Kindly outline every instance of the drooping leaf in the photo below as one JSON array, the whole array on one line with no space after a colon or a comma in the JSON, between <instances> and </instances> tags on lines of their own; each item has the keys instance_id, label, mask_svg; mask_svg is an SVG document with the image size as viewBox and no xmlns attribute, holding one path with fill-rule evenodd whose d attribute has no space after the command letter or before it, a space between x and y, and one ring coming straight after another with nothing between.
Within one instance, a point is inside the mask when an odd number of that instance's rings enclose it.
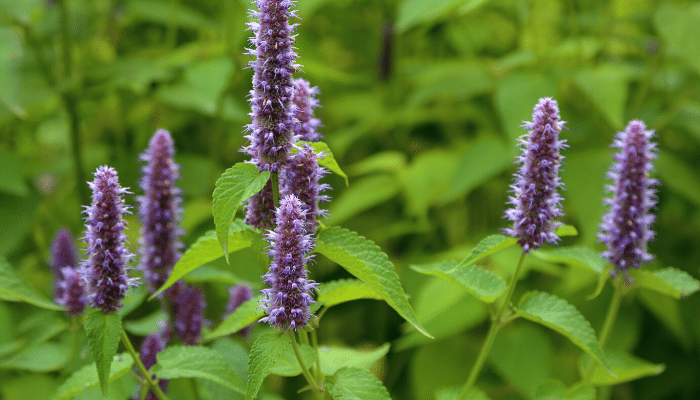
<instances>
[{"instance_id":1,"label":"drooping leaf","mask_svg":"<svg viewBox=\"0 0 700 400\"><path fill-rule=\"evenodd\" d=\"M337 199L335 197L329 206L329 217L328 224L331 225L339 224L361 212L383 203L398 194L400 190L400 186L396 177L392 175L381 174L368 177L360 180L354 181L353 185L347 188Z\"/></svg>"},{"instance_id":2,"label":"drooping leaf","mask_svg":"<svg viewBox=\"0 0 700 400\"><path fill-rule=\"evenodd\" d=\"M410 268L422 274L438 276L460 285L472 295L485 302L490 303L494 301L506 291L507 287L505 281L497 275L472 264L460 269L455 269L460 262L437 262L437 263L418 265L411 265Z\"/></svg>"},{"instance_id":3,"label":"drooping leaf","mask_svg":"<svg viewBox=\"0 0 700 400\"><path fill-rule=\"evenodd\" d=\"M377 292L368 285L360 280L350 279L343 279L322 283L317 287L318 295L316 301L327 307L329 307L351 301L362 299L369 299L380 300L383 298Z\"/></svg>"},{"instance_id":4,"label":"drooping leaf","mask_svg":"<svg viewBox=\"0 0 700 400\"><path fill-rule=\"evenodd\" d=\"M327 379L327 385L334 400L391 400L389 393L382 383L378 380L367 370L358 368L347 367L339 370L332 377Z\"/></svg>"},{"instance_id":5,"label":"drooping leaf","mask_svg":"<svg viewBox=\"0 0 700 400\"><path fill-rule=\"evenodd\" d=\"M520 301L517 312L521 317L543 325L560 333L591 356L609 370L610 368L591 325L575 307L564 300L548 293L532 291L525 294Z\"/></svg>"},{"instance_id":6,"label":"drooping leaf","mask_svg":"<svg viewBox=\"0 0 700 400\"><path fill-rule=\"evenodd\" d=\"M390 346L389 342L375 349L366 351L350 348L330 346L323 346L319 347L318 352L322 373L327 376L335 374L338 370L346 367L350 367L368 369L378 360L385 356L388 353Z\"/></svg>"},{"instance_id":7,"label":"drooping leaf","mask_svg":"<svg viewBox=\"0 0 700 400\"><path fill-rule=\"evenodd\" d=\"M595 368L590 380L590 384L596 386L611 386L639 379L648 376L660 375L665 369L665 364L655 364L641 359L625 352L612 350L606 350L605 352L611 368L615 375L610 374L602 368ZM589 356L585 355L581 357L580 366L580 371L582 375L588 370L592 361Z\"/></svg>"},{"instance_id":8,"label":"drooping leaf","mask_svg":"<svg viewBox=\"0 0 700 400\"><path fill-rule=\"evenodd\" d=\"M315 251L344 267L350 273L370 286L393 308L405 319L426 336L432 337L428 332L424 330L418 321L398 278L393 265L377 245L354 232L344 229L335 227L319 232Z\"/></svg>"},{"instance_id":9,"label":"drooping leaf","mask_svg":"<svg viewBox=\"0 0 700 400\"><path fill-rule=\"evenodd\" d=\"M216 182L216 188L213 193L213 207L214 221L216 229L216 235L227 262L229 251L228 235L230 226L233 223L236 211L243 202L249 199L263 188L271 176L269 171L259 172L255 165L248 163L239 163L226 170Z\"/></svg>"},{"instance_id":10,"label":"drooping leaf","mask_svg":"<svg viewBox=\"0 0 700 400\"><path fill-rule=\"evenodd\" d=\"M297 359L293 349L291 346L287 346L269 370L269 374L273 374L290 377L302 374L302 370ZM315 363L316 359L313 348L307 345L299 344L298 347L307 369Z\"/></svg>"},{"instance_id":11,"label":"drooping leaf","mask_svg":"<svg viewBox=\"0 0 700 400\"><path fill-rule=\"evenodd\" d=\"M300 147L303 143L313 148L315 153L323 153L323 156L319 160L319 165L326 168L330 171L340 176L345 180L346 186L348 185L348 177L338 164L331 151L327 144L323 142L311 142L301 141L297 143ZM292 148L291 153L298 152L297 148Z\"/></svg>"},{"instance_id":12,"label":"drooping leaf","mask_svg":"<svg viewBox=\"0 0 700 400\"><path fill-rule=\"evenodd\" d=\"M65 310L65 308L54 303L32 288L17 275L12 267L4 257L0 256L0 300L16 302L24 302L32 304L39 307L55 310Z\"/></svg>"},{"instance_id":13,"label":"drooping leaf","mask_svg":"<svg viewBox=\"0 0 700 400\"><path fill-rule=\"evenodd\" d=\"M589 248L583 247L560 247L558 248L544 250L540 249L532 252L533 256L542 260L555 263L561 263L590 269L599 274L605 271L606 261L601 257L599 253Z\"/></svg>"},{"instance_id":14,"label":"drooping leaf","mask_svg":"<svg viewBox=\"0 0 700 400\"><path fill-rule=\"evenodd\" d=\"M462 389L461 387L455 387L451 388L444 388L439 390L436 394L436 400L460 400ZM490 398L483 392L480 389L472 387L467 394L464 400L490 400Z\"/></svg>"},{"instance_id":15,"label":"drooping leaf","mask_svg":"<svg viewBox=\"0 0 700 400\"><path fill-rule=\"evenodd\" d=\"M559 400L595 400L596 396L596 392L595 389L589 386L574 386L567 389L561 381L551 380L539 386L536 392L535 400L550 400L554 399Z\"/></svg>"},{"instance_id":16,"label":"drooping leaf","mask_svg":"<svg viewBox=\"0 0 700 400\"><path fill-rule=\"evenodd\" d=\"M203 379L214 382L242 394L245 393L245 386L242 381L225 361L219 353L211 349L197 346L169 346L157 355L157 366L153 370L156 376L161 379L188 378L196 378Z\"/></svg>"},{"instance_id":17,"label":"drooping leaf","mask_svg":"<svg viewBox=\"0 0 700 400\"><path fill-rule=\"evenodd\" d=\"M64 384L60 386L52 400L68 400L81 393L100 384L95 363L83 367L68 378ZM129 353L121 353L113 358L110 368L109 382L113 381L130 371L134 363L133 359Z\"/></svg>"},{"instance_id":18,"label":"drooping leaf","mask_svg":"<svg viewBox=\"0 0 700 400\"><path fill-rule=\"evenodd\" d=\"M288 334L281 334L270 332L259 337L253 345L250 352L248 368L248 379L246 387L246 400L252 400L256 395L264 379L276 361L285 349L291 342Z\"/></svg>"},{"instance_id":19,"label":"drooping leaf","mask_svg":"<svg viewBox=\"0 0 700 400\"><path fill-rule=\"evenodd\" d=\"M247 301L242 304L230 315L212 332L205 336L205 341L235 333L249 325L255 323L264 316L264 312L260 309L260 302L263 296L258 296Z\"/></svg>"},{"instance_id":20,"label":"drooping leaf","mask_svg":"<svg viewBox=\"0 0 700 400\"><path fill-rule=\"evenodd\" d=\"M103 394L106 395L108 382L110 376L110 369L119 343L122 330L121 318L115 313L106 313L99 310L95 310L87 315L84 326L92 356L96 363L97 373L101 386Z\"/></svg>"},{"instance_id":21,"label":"drooping leaf","mask_svg":"<svg viewBox=\"0 0 700 400\"><path fill-rule=\"evenodd\" d=\"M650 271L642 269L630 271L630 276L634 279L634 283L640 286L672 297L678 299L684 298L700 290L700 282L684 271L672 267L668 267L654 271Z\"/></svg>"}]
</instances>

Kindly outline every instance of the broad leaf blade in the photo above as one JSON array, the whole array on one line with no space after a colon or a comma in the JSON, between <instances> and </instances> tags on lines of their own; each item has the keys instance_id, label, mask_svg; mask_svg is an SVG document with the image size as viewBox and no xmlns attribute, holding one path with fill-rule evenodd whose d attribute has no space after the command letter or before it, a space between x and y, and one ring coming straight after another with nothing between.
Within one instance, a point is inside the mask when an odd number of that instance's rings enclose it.
<instances>
[{"instance_id":1,"label":"broad leaf blade","mask_svg":"<svg viewBox=\"0 0 700 400\"><path fill-rule=\"evenodd\" d=\"M88 314L84 326L92 356L96 363L97 373L101 386L103 394L107 393L108 378L110 377L110 369L119 343L122 330L121 319L116 313L106 313L98 310Z\"/></svg>"},{"instance_id":2,"label":"broad leaf blade","mask_svg":"<svg viewBox=\"0 0 700 400\"><path fill-rule=\"evenodd\" d=\"M232 167L226 170L216 182L216 188L213 193L213 212L217 238L227 262L228 262L229 247L228 238L229 227L233 221L237 208L244 202L260 191L266 184L270 176L270 171L259 172L255 165L248 163L238 163Z\"/></svg>"},{"instance_id":3,"label":"broad leaf blade","mask_svg":"<svg viewBox=\"0 0 700 400\"><path fill-rule=\"evenodd\" d=\"M542 260L555 263L561 263L589 269L597 273L601 273L605 272L606 262L599 253L591 249L583 247L561 247L549 250L537 250L532 252L533 256Z\"/></svg>"},{"instance_id":4,"label":"broad leaf blade","mask_svg":"<svg viewBox=\"0 0 700 400\"><path fill-rule=\"evenodd\" d=\"M311 142L302 141L298 142L299 145L304 144L308 145L313 149L315 153L324 153L319 160L319 166L327 168L330 171L340 176L345 180L346 186L348 185L348 176L342 170L338 164L331 151L329 147L326 143L322 142ZM291 151L293 153L298 152L298 150L293 148Z\"/></svg>"},{"instance_id":5,"label":"broad leaf blade","mask_svg":"<svg viewBox=\"0 0 700 400\"><path fill-rule=\"evenodd\" d=\"M648 376L660 375L665 369L665 364L654 364L636 357L625 352L610 350L606 350L605 352L611 368L615 375L610 374L602 368L596 368L590 380L590 384L596 386L611 386L639 379ZM580 368L580 372L588 371L592 360L585 354L581 359Z\"/></svg>"},{"instance_id":6,"label":"broad leaf blade","mask_svg":"<svg viewBox=\"0 0 700 400\"><path fill-rule=\"evenodd\" d=\"M214 382L242 394L245 394L245 385L219 353L208 348L195 346L173 346L165 349L156 355L158 363L154 371L157 377L161 379L170 379L186 377L189 378L199 378Z\"/></svg>"},{"instance_id":7,"label":"broad leaf blade","mask_svg":"<svg viewBox=\"0 0 700 400\"><path fill-rule=\"evenodd\" d=\"M474 265L469 265L461 269L454 269L460 263L456 262L438 262L438 263L419 265L411 265L410 268L420 273L428 275L434 275L458 284L474 296L483 301L489 303L493 302L503 294L507 288L505 281L495 274L491 272Z\"/></svg>"},{"instance_id":8,"label":"broad leaf blade","mask_svg":"<svg viewBox=\"0 0 700 400\"><path fill-rule=\"evenodd\" d=\"M390 346L389 342L375 349L368 351L360 350L349 348L330 346L321 346L318 350L319 359L322 373L327 376L335 374L340 368L350 367L368 369L377 361L383 357L388 353Z\"/></svg>"},{"instance_id":9,"label":"broad leaf blade","mask_svg":"<svg viewBox=\"0 0 700 400\"><path fill-rule=\"evenodd\" d=\"M370 286L393 308L405 319L426 336L432 337L419 323L402 287L393 265L377 245L354 232L345 229L334 227L320 232L317 241L316 251L342 266L350 273Z\"/></svg>"},{"instance_id":10,"label":"broad leaf blade","mask_svg":"<svg viewBox=\"0 0 700 400\"><path fill-rule=\"evenodd\" d=\"M589 386L574 386L567 389L561 381L551 380L539 386L535 395L535 400L550 400L554 399L559 400L595 400L596 396L596 392L595 389Z\"/></svg>"},{"instance_id":11,"label":"broad leaf blade","mask_svg":"<svg viewBox=\"0 0 700 400\"><path fill-rule=\"evenodd\" d=\"M83 367L68 378L58 389L52 400L68 400L79 394L100 384L100 381L97 374L96 365L93 363ZM134 362L130 354L126 353L122 353L113 358L110 368L109 383L119 378L129 371L132 367Z\"/></svg>"},{"instance_id":12,"label":"broad leaf blade","mask_svg":"<svg viewBox=\"0 0 700 400\"><path fill-rule=\"evenodd\" d=\"M375 378L369 371L357 368L344 368L339 370L334 374L332 379L328 379L328 386L332 395L334 400L392 400L387 390L380 381Z\"/></svg>"},{"instance_id":13,"label":"broad leaf blade","mask_svg":"<svg viewBox=\"0 0 700 400\"><path fill-rule=\"evenodd\" d=\"M268 374L272 374L289 377L296 376L302 374L302 370L297 359L293 349L291 346L287 346L269 370ZM316 360L313 348L307 345L299 344L299 350L306 366L308 367L314 364Z\"/></svg>"},{"instance_id":14,"label":"broad leaf blade","mask_svg":"<svg viewBox=\"0 0 700 400\"><path fill-rule=\"evenodd\" d=\"M436 400L460 400L461 393L462 389L461 387L456 387L454 388L444 388L439 390L436 394ZM490 400L490 398L483 392L477 388L472 387L469 391L464 399L465 400Z\"/></svg>"},{"instance_id":15,"label":"broad leaf blade","mask_svg":"<svg viewBox=\"0 0 700 400\"><path fill-rule=\"evenodd\" d=\"M4 257L0 256L0 300L16 302L25 302L43 308L55 310L65 310L65 308L54 303L32 288L17 275L9 263Z\"/></svg>"},{"instance_id":16,"label":"broad leaf blade","mask_svg":"<svg viewBox=\"0 0 700 400\"><path fill-rule=\"evenodd\" d=\"M256 340L251 349L249 358L248 371L248 381L246 387L246 400L252 400L256 395L264 379L276 361L285 349L291 343L288 334L281 334L271 332L261 336Z\"/></svg>"},{"instance_id":17,"label":"broad leaf blade","mask_svg":"<svg viewBox=\"0 0 700 400\"><path fill-rule=\"evenodd\" d=\"M642 270L634 270L630 271L630 275L634 280L635 284L640 286L672 297L678 299L684 298L700 290L700 282L684 271L671 267L666 268L654 271Z\"/></svg>"},{"instance_id":18,"label":"broad leaf blade","mask_svg":"<svg viewBox=\"0 0 700 400\"><path fill-rule=\"evenodd\" d=\"M354 279L341 279L320 284L317 288L318 294L316 301L324 306L329 307L351 301L362 299L368 299L381 300L382 298L374 289L362 281Z\"/></svg>"},{"instance_id":19,"label":"broad leaf blade","mask_svg":"<svg viewBox=\"0 0 700 400\"><path fill-rule=\"evenodd\" d=\"M264 316L264 312L260 309L260 302L263 296L259 296L243 303L232 313L212 332L205 336L205 341L235 333L249 325L255 323Z\"/></svg>"}]
</instances>

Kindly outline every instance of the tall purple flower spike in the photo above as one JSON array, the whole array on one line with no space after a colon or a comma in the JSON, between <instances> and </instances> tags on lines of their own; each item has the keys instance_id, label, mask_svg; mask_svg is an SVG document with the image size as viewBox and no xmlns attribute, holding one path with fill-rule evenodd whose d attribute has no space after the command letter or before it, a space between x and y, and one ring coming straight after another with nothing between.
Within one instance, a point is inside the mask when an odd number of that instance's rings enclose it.
<instances>
[{"instance_id":1,"label":"tall purple flower spike","mask_svg":"<svg viewBox=\"0 0 700 400\"><path fill-rule=\"evenodd\" d=\"M293 90L292 77L297 69L295 62L297 54L293 51L294 38L292 34L297 24L289 25L289 19L296 17L295 10L290 10L294 3L290 0L257 0L258 11L251 11L252 15L257 18L257 22L248 23L255 35L250 40L253 49L247 49L251 56L255 56L256 60L250 62L249 66L254 69L253 88L250 93L252 110L251 115L252 123L246 127L249 143L243 150L252 157L254 162L261 171L267 170L277 172L286 158L294 138L295 116L295 108L292 102Z\"/></svg>"},{"instance_id":2,"label":"tall purple flower spike","mask_svg":"<svg viewBox=\"0 0 700 400\"><path fill-rule=\"evenodd\" d=\"M157 334L151 334L145 338L140 348L140 358L146 370L148 370L157 363L157 354L166 348L166 342ZM168 380L162 378L159 382L160 387L164 392L167 390ZM157 400L157 397L150 388L145 398L147 400Z\"/></svg>"},{"instance_id":3,"label":"tall purple flower spike","mask_svg":"<svg viewBox=\"0 0 700 400\"><path fill-rule=\"evenodd\" d=\"M160 288L166 281L174 265L181 256L180 252L183 246L179 239L183 232L178 225L182 212L181 205L182 201L180 188L175 187L175 183L179 177L179 166L173 162L174 150L173 141L168 131L160 129L156 132L150 141L149 148L141 155L141 159L147 163L142 169L143 175L139 185L145 194L137 198L140 204L139 211L140 220L142 224L140 244L141 256L140 267L144 272L144 277L153 293Z\"/></svg>"},{"instance_id":4,"label":"tall purple flower spike","mask_svg":"<svg viewBox=\"0 0 700 400\"><path fill-rule=\"evenodd\" d=\"M305 211L306 232L312 235L319 224L318 218L325 215L327 210L319 209L319 204L330 200L329 195L322 195L319 193L331 188L330 184L319 184L320 179L328 173L328 169L318 166L318 160L323 157L323 154L317 154L309 145L303 144L298 153L291 155L280 175L280 192L282 196L294 194L299 198Z\"/></svg>"},{"instance_id":5,"label":"tall purple flower spike","mask_svg":"<svg viewBox=\"0 0 700 400\"><path fill-rule=\"evenodd\" d=\"M518 242L526 253L542 246L546 242L556 244L560 239L555 233L555 229L562 224L553 220L563 215L561 207L562 198L557 189L564 187L557 173L564 157L560 155L560 151L567 146L564 141L558 138L565 122L560 120L559 111L556 101L550 98L542 98L534 108L533 121L524 123L524 127L529 131L520 141L523 151L516 163L520 165L518 173L514 175L514 182L511 186L513 194L507 202L515 207L506 210L505 217L513 222L513 228L504 229L506 235L519 238Z\"/></svg>"},{"instance_id":6,"label":"tall purple flower spike","mask_svg":"<svg viewBox=\"0 0 700 400\"><path fill-rule=\"evenodd\" d=\"M274 200L273 195L272 180L270 179L260 192L256 193L253 197L249 199L246 205L247 207L245 222L247 224L263 230L272 229L274 226Z\"/></svg>"},{"instance_id":7,"label":"tall purple flower spike","mask_svg":"<svg viewBox=\"0 0 700 400\"><path fill-rule=\"evenodd\" d=\"M62 278L60 284L62 295L56 302L66 307L66 314L74 316L82 314L87 304L86 288L83 281L83 277L79 270L67 266L62 268L61 273Z\"/></svg>"},{"instance_id":8,"label":"tall purple flower spike","mask_svg":"<svg viewBox=\"0 0 700 400\"><path fill-rule=\"evenodd\" d=\"M314 110L319 107L319 103L315 96L320 93L318 87L311 87L309 82L301 78L293 80L294 95L293 96L293 102L296 107L296 116L298 123L295 128L295 133L299 140L314 142L318 142L323 136L317 131L321 124L321 120L314 117Z\"/></svg>"},{"instance_id":9,"label":"tall purple flower spike","mask_svg":"<svg viewBox=\"0 0 700 400\"><path fill-rule=\"evenodd\" d=\"M60 228L57 232L52 242L51 249L51 266L54 276L54 299L59 305L64 293L64 285L61 284L64 280L62 271L64 267L68 267L74 270L78 265L78 259L77 250L72 236L67 228Z\"/></svg>"},{"instance_id":10,"label":"tall purple flower spike","mask_svg":"<svg viewBox=\"0 0 700 400\"><path fill-rule=\"evenodd\" d=\"M615 268L612 272L613 276L620 272L626 278L630 267L637 268L653 259L652 255L647 252L647 243L654 238L655 232L649 228L656 218L650 211L658 203L654 188L659 182L648 177L653 168L652 161L657 158L656 144L649 141L654 135L654 130L646 130L645 124L640 121L631 121L623 132L618 132L612 146L621 150L613 156L615 161L607 175L613 182L606 188L613 196L604 200L609 207L608 213L603 216L599 238L608 248L602 254Z\"/></svg>"},{"instance_id":11,"label":"tall purple flower spike","mask_svg":"<svg viewBox=\"0 0 700 400\"><path fill-rule=\"evenodd\" d=\"M123 305L120 301L126 296L128 286L136 286L136 279L128 276L128 264L133 257L125 245L127 236L123 232L126 225L122 215L128 212L129 207L124 205L123 195L127 193L127 188L123 188L119 185L117 173L112 167L102 166L96 170L94 181L88 183L93 192L92 197L92 205L86 208L86 228L84 239L88 245L87 254L87 259L83 265L83 271L88 287L88 298L95 308L99 308L105 312L114 312Z\"/></svg>"},{"instance_id":12,"label":"tall purple flower spike","mask_svg":"<svg viewBox=\"0 0 700 400\"><path fill-rule=\"evenodd\" d=\"M307 324L311 315L309 311L309 306L313 301L311 294L317 283L307 279L306 263L311 259L309 253L313 246L311 236L306 233L306 218L301 201L295 195L287 195L281 200L280 205L276 212L276 220L277 226L274 231L269 231L267 237L271 244L269 254L272 259L269 271L261 278L272 288L261 290L265 297L262 301L264 310L268 315L258 321L268 323L272 326L284 330L298 330Z\"/></svg>"},{"instance_id":13,"label":"tall purple flower spike","mask_svg":"<svg viewBox=\"0 0 700 400\"><path fill-rule=\"evenodd\" d=\"M199 289L195 287L185 287L178 297L175 318L175 326L178 336L183 343L187 345L196 345L200 343L201 337L201 331L204 319L204 312L206 305L203 292Z\"/></svg>"},{"instance_id":14,"label":"tall purple flower spike","mask_svg":"<svg viewBox=\"0 0 700 400\"><path fill-rule=\"evenodd\" d=\"M253 292L249 285L244 284L240 284L242 285L237 285L229 289L229 301L226 308L226 313L223 318L227 317L231 314L242 304L249 300L253 297ZM245 327L238 332L243 338L248 338L252 329L252 324Z\"/></svg>"}]
</instances>

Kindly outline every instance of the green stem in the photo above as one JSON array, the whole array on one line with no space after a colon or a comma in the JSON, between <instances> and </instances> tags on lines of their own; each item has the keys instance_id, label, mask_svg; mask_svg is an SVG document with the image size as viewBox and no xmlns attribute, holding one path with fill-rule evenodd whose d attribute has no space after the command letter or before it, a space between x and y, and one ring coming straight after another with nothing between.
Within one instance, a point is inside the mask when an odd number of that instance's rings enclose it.
<instances>
[{"instance_id":1,"label":"green stem","mask_svg":"<svg viewBox=\"0 0 700 400\"><path fill-rule=\"evenodd\" d=\"M191 385L194 397L195 400L201 400L199 393L197 382L194 378L189 378Z\"/></svg>"},{"instance_id":2,"label":"green stem","mask_svg":"<svg viewBox=\"0 0 700 400\"><path fill-rule=\"evenodd\" d=\"M278 173L276 172L272 172L271 175L273 198L275 208L279 207L279 182Z\"/></svg>"},{"instance_id":3,"label":"green stem","mask_svg":"<svg viewBox=\"0 0 700 400\"><path fill-rule=\"evenodd\" d=\"M613 283L614 290L612 299L611 299L607 313L601 330L599 341L601 348L604 347L608 340L618 314L624 292L617 283ZM595 360L591 360L591 363L584 376L584 382L589 382L593 375L597 367L597 364Z\"/></svg>"},{"instance_id":4,"label":"green stem","mask_svg":"<svg viewBox=\"0 0 700 400\"><path fill-rule=\"evenodd\" d=\"M141 360L138 353L135 350L127 335L126 331L122 328L121 336L122 342L126 348L131 355L140 372L143 376L149 386L158 399L163 400L169 400L163 392L158 384L154 382L150 373L146 369Z\"/></svg>"},{"instance_id":5,"label":"green stem","mask_svg":"<svg viewBox=\"0 0 700 400\"><path fill-rule=\"evenodd\" d=\"M72 317L71 319L72 321L70 331L71 329L71 347L70 360L68 365L69 369L68 373L72 373L75 369L75 365L78 351L79 343L80 324L77 317Z\"/></svg>"},{"instance_id":6,"label":"green stem","mask_svg":"<svg viewBox=\"0 0 700 400\"><path fill-rule=\"evenodd\" d=\"M482 368L486 360L498 332L502 326L512 318L504 319L504 317L509 308L510 302L522 269L526 253L523 252L518 263L516 270L509 285L509 289L504 300L504 302L495 318L492 318L491 324L485 341L482 346L480 352L460 395L459 400L464 400L477 379Z\"/></svg>"},{"instance_id":7,"label":"green stem","mask_svg":"<svg viewBox=\"0 0 700 400\"><path fill-rule=\"evenodd\" d=\"M313 329L310 334L312 346L316 356L315 367L315 376L316 380L320 382L322 377L321 376L322 372L321 372L319 352L318 338L316 329Z\"/></svg>"},{"instance_id":8,"label":"green stem","mask_svg":"<svg viewBox=\"0 0 700 400\"><path fill-rule=\"evenodd\" d=\"M323 393L309 371L303 360L297 343L295 334L293 332L289 334L295 355L297 359L302 370L303 375L311 387L318 398L323 398Z\"/></svg>"}]
</instances>

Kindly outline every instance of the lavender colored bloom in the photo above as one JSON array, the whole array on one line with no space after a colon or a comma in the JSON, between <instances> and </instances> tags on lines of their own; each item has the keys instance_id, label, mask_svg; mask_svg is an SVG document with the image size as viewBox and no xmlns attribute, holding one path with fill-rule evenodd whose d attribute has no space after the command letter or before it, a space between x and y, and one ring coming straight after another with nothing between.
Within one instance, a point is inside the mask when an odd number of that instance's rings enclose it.
<instances>
[{"instance_id":1,"label":"lavender colored bloom","mask_svg":"<svg viewBox=\"0 0 700 400\"><path fill-rule=\"evenodd\" d=\"M281 200L280 205L276 212L276 222L277 226L274 231L269 231L267 237L271 244L269 254L272 259L269 271L261 278L272 288L261 290L265 297L262 301L264 310L267 315L259 321L266 322L272 326L286 330L291 329L298 330L308 323L310 317L309 306L313 299L310 293L317 283L307 279L307 272L305 266L311 257L309 253L313 246L311 236L306 233L306 216L301 202L295 195L287 195Z\"/></svg>"},{"instance_id":2,"label":"lavender colored bloom","mask_svg":"<svg viewBox=\"0 0 700 400\"><path fill-rule=\"evenodd\" d=\"M272 184L272 180L269 180L260 192L256 193L253 197L248 200L246 204L247 208L245 223L247 224L263 230L272 229L274 225L274 202Z\"/></svg>"},{"instance_id":3,"label":"lavender colored bloom","mask_svg":"<svg viewBox=\"0 0 700 400\"><path fill-rule=\"evenodd\" d=\"M61 268L61 279L60 284L62 295L56 302L66 307L66 314L76 316L83 312L87 304L87 297L82 274L77 270L68 266Z\"/></svg>"},{"instance_id":4,"label":"lavender colored bloom","mask_svg":"<svg viewBox=\"0 0 700 400\"><path fill-rule=\"evenodd\" d=\"M200 343L201 337L201 331L204 319L204 312L206 305L203 292L199 289L195 287L185 287L182 291L177 300L177 310L175 314L175 326L178 336L183 343L187 345L196 345Z\"/></svg>"},{"instance_id":5,"label":"lavender colored bloom","mask_svg":"<svg viewBox=\"0 0 700 400\"><path fill-rule=\"evenodd\" d=\"M621 273L626 277L630 267L637 268L654 258L647 251L647 244L656 234L650 228L656 217L649 211L655 207L657 201L654 186L658 185L658 181L648 177L653 168L652 161L657 158L656 143L651 143L650 139L654 136L654 131L648 130L642 121L631 121L623 132L618 132L612 146L621 150L613 156L615 161L607 175L614 183L606 186L612 197L604 200L609 207L608 213L603 216L599 238L608 248L602 254L615 268L612 273Z\"/></svg>"},{"instance_id":6,"label":"lavender colored bloom","mask_svg":"<svg viewBox=\"0 0 700 400\"><path fill-rule=\"evenodd\" d=\"M504 229L506 235L519 238L518 242L525 252L539 248L546 242L557 243L560 239L554 232L561 223L552 221L563 215L561 207L562 196L556 191L563 186L558 175L560 165L564 157L560 155L560 150L566 147L565 140L557 139L565 123L560 121L559 110L556 101L550 98L542 98L534 108L533 121L524 123L524 127L529 131L520 141L523 152L519 157L517 163L521 165L519 171L514 177L514 182L511 186L513 194L508 200L514 207L506 211L505 217L513 222L513 228Z\"/></svg>"},{"instance_id":7,"label":"lavender colored bloom","mask_svg":"<svg viewBox=\"0 0 700 400\"><path fill-rule=\"evenodd\" d=\"M327 211L319 209L319 203L329 201L330 197L326 195L319 194L330 188L329 184L319 184L319 180L328 173L328 169L318 166L318 159L323 157L323 154L317 154L309 145L303 144L298 153L291 155L280 175L280 192L282 196L294 194L299 198L305 211L306 229L306 233L313 234L316 228L319 224L317 220L320 216L324 216Z\"/></svg>"},{"instance_id":8,"label":"lavender colored bloom","mask_svg":"<svg viewBox=\"0 0 700 400\"><path fill-rule=\"evenodd\" d=\"M151 334L145 338L140 348L140 358L146 369L148 370L157 363L157 354L166 348L166 342L157 334ZM168 380L162 378L159 382L160 387L164 392L167 390ZM146 396L146 400L156 400L157 398L155 394L149 389L149 390Z\"/></svg>"},{"instance_id":9,"label":"lavender colored bloom","mask_svg":"<svg viewBox=\"0 0 700 400\"><path fill-rule=\"evenodd\" d=\"M318 128L321 124L321 120L314 117L314 111L319 105L316 95L320 93L318 87L311 87L309 82L301 78L292 81L294 90L292 102L296 107L296 117L299 122L294 131L299 140L314 142L319 141L323 136L317 132Z\"/></svg>"},{"instance_id":10,"label":"lavender colored bloom","mask_svg":"<svg viewBox=\"0 0 700 400\"><path fill-rule=\"evenodd\" d=\"M143 176L139 184L145 195L137 197L140 204L139 214L142 225L140 242L141 258L140 269L144 270L144 276L153 293L165 283L174 265L181 256L180 250L183 246L179 239L183 233L178 224L182 213L181 205L182 201L180 189L175 187L175 183L179 177L179 166L173 162L174 148L173 141L168 131L160 129L156 132L150 141L149 147L141 156L141 160L148 162L142 169Z\"/></svg>"},{"instance_id":11,"label":"lavender colored bloom","mask_svg":"<svg viewBox=\"0 0 700 400\"><path fill-rule=\"evenodd\" d=\"M119 185L117 173L112 167L102 166L96 170L94 181L88 183L93 192L92 197L92 205L86 208L86 230L83 238L88 245L87 258L83 266L84 275L88 285L88 298L95 308L99 308L106 312L113 312L123 305L120 301L125 297L128 287L136 285L136 278L129 278L127 272L127 266L133 256L125 246L127 236L123 232L126 225L122 215L128 212L129 207L124 205L123 194L127 193L127 188L123 188Z\"/></svg>"},{"instance_id":12,"label":"lavender colored bloom","mask_svg":"<svg viewBox=\"0 0 700 400\"><path fill-rule=\"evenodd\" d=\"M253 292L249 285L241 284L243 285L237 285L229 289L229 301L226 308L226 314L224 315L224 319L234 312L239 306L249 300L253 297ZM238 332L243 338L248 338L252 329L252 324L246 327L245 327Z\"/></svg>"},{"instance_id":13,"label":"lavender colored bloom","mask_svg":"<svg viewBox=\"0 0 700 400\"><path fill-rule=\"evenodd\" d=\"M77 250L72 236L66 228L60 228L56 234L53 240L51 248L51 267L54 274L54 299L59 305L64 293L63 276L62 271L64 267L68 267L74 270L78 265L78 261Z\"/></svg>"},{"instance_id":14,"label":"lavender colored bloom","mask_svg":"<svg viewBox=\"0 0 700 400\"><path fill-rule=\"evenodd\" d=\"M266 170L277 172L286 158L294 138L295 108L292 102L293 89L292 76L298 67L294 63L297 54L293 50L294 38L292 34L297 24L289 25L289 19L295 17L295 10L290 10L294 3L290 0L257 0L258 11L250 11L258 20L248 24L255 35L250 41L254 48L248 50L249 54L257 58L248 65L254 69L253 86L251 93L252 123L245 128L249 134L245 136L250 142L243 150L253 157L253 161L261 171Z\"/></svg>"}]
</instances>

